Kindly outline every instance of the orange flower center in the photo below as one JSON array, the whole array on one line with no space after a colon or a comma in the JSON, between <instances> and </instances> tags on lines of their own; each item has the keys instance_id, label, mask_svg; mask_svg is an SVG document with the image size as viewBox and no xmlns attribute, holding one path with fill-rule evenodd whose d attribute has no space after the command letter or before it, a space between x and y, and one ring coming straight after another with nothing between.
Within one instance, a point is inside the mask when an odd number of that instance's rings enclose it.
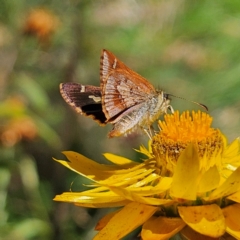
<instances>
[{"instance_id":1,"label":"orange flower center","mask_svg":"<svg viewBox=\"0 0 240 240\"><path fill-rule=\"evenodd\" d=\"M196 112L193 111L191 116L188 111L181 114L177 111L173 114L165 114L165 121L159 121L160 132L154 136L152 144L153 153L156 158L158 167L162 170L159 171L165 175L171 175L174 169L177 160L182 151L186 148L189 143L194 143L198 151L200 157L205 157L210 158L215 155L220 153L223 149L223 138L219 130L210 127L212 122L212 117L205 113L200 111Z\"/></svg>"}]
</instances>

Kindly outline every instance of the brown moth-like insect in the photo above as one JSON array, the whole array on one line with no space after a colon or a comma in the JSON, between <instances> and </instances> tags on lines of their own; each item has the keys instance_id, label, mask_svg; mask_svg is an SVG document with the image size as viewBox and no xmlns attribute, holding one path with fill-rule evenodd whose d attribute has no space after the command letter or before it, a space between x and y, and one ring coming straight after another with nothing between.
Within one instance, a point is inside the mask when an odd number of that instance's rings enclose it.
<instances>
[{"instance_id":1,"label":"brown moth-like insect","mask_svg":"<svg viewBox=\"0 0 240 240\"><path fill-rule=\"evenodd\" d=\"M101 83L99 87L88 85L83 85L76 83L64 83L60 84L60 92L64 100L70 105L79 113L92 118L101 125L109 123L113 124L113 128L108 135L110 137L117 137L131 132L139 127L143 129L149 129L152 124L161 114L166 113L168 109L173 110L170 104L169 94L164 93L162 90L157 90L144 78L129 68L122 62L115 57L112 53L106 50L102 51L100 66L100 79Z\"/></svg>"}]
</instances>

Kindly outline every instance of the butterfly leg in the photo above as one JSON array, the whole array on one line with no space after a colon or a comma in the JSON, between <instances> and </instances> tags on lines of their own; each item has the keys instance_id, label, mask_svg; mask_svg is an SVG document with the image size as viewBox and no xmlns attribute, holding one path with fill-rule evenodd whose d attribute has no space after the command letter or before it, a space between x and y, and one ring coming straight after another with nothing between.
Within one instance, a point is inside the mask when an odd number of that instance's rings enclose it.
<instances>
[{"instance_id":1,"label":"butterfly leg","mask_svg":"<svg viewBox=\"0 0 240 240\"><path fill-rule=\"evenodd\" d=\"M150 129L143 128L143 130L147 135L149 138L150 139L152 139L152 135L151 131L148 130Z\"/></svg>"},{"instance_id":2,"label":"butterfly leg","mask_svg":"<svg viewBox=\"0 0 240 240\"><path fill-rule=\"evenodd\" d=\"M174 111L174 110L172 106L170 104L168 107L168 111L169 109L173 115Z\"/></svg>"},{"instance_id":3,"label":"butterfly leg","mask_svg":"<svg viewBox=\"0 0 240 240\"><path fill-rule=\"evenodd\" d=\"M150 126L147 127L149 128L143 128L145 127L142 128L145 133L146 133L150 140L151 139L152 139L156 132L151 124Z\"/></svg>"}]
</instances>

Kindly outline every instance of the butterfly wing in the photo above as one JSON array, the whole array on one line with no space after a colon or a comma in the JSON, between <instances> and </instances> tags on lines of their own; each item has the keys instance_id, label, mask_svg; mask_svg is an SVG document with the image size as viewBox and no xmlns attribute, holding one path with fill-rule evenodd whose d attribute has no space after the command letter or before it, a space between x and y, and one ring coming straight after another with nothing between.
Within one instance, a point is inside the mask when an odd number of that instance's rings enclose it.
<instances>
[{"instance_id":1,"label":"butterfly wing","mask_svg":"<svg viewBox=\"0 0 240 240\"><path fill-rule=\"evenodd\" d=\"M79 113L92 118L96 121L101 125L105 125L106 119L105 115L102 109L101 92L101 88L99 87L87 85L83 85L76 83L71 82L67 83L61 83L60 86L60 92L63 98L69 105L73 107L75 111Z\"/></svg>"},{"instance_id":2,"label":"butterfly wing","mask_svg":"<svg viewBox=\"0 0 240 240\"><path fill-rule=\"evenodd\" d=\"M122 113L129 108L136 105L143 103L148 97L148 96L156 93L155 88L144 78L140 75L133 71L129 68L122 62L115 57L112 53L106 50L103 50L101 58L100 77L101 81L102 97L102 107L108 122L113 121L118 115Z\"/></svg>"}]
</instances>

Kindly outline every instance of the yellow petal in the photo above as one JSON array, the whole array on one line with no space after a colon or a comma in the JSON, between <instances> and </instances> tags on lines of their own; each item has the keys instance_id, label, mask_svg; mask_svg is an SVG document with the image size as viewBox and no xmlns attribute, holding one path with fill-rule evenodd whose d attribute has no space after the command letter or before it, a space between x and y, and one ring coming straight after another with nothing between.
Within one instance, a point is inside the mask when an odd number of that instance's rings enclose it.
<instances>
[{"instance_id":1,"label":"yellow petal","mask_svg":"<svg viewBox=\"0 0 240 240\"><path fill-rule=\"evenodd\" d=\"M227 197L227 199L229 199L235 202L240 203L240 191L237 192Z\"/></svg>"},{"instance_id":2,"label":"yellow petal","mask_svg":"<svg viewBox=\"0 0 240 240\"><path fill-rule=\"evenodd\" d=\"M145 240L163 240L168 239L173 236L177 233L186 225L181 218L174 218L160 217L156 217L154 216L144 223L142 228L141 235L142 239Z\"/></svg>"},{"instance_id":3,"label":"yellow petal","mask_svg":"<svg viewBox=\"0 0 240 240\"><path fill-rule=\"evenodd\" d=\"M120 211L121 210L117 210L113 212L111 212L107 214L102 218L100 219L95 227L95 230L98 231L99 231L105 227L110 220L116 213Z\"/></svg>"},{"instance_id":4,"label":"yellow petal","mask_svg":"<svg viewBox=\"0 0 240 240\"><path fill-rule=\"evenodd\" d=\"M137 183L130 186L126 188L127 190L142 196L147 196L151 195L160 194L166 191L170 188L172 182L172 178L167 177L163 177L165 178L160 179L158 183L156 185L152 186L150 185L142 186L142 181L137 182ZM144 183L147 184L148 182L148 181Z\"/></svg>"},{"instance_id":5,"label":"yellow petal","mask_svg":"<svg viewBox=\"0 0 240 240\"><path fill-rule=\"evenodd\" d=\"M237 164L239 167L240 161L239 163L240 157L240 139L238 138L237 138L226 148L223 154L223 163L233 164Z\"/></svg>"},{"instance_id":6,"label":"yellow petal","mask_svg":"<svg viewBox=\"0 0 240 240\"><path fill-rule=\"evenodd\" d=\"M134 162L131 160L124 157L109 153L105 153L103 154L105 158L115 164L119 165L123 165L128 164L136 165L139 163Z\"/></svg>"},{"instance_id":7,"label":"yellow petal","mask_svg":"<svg viewBox=\"0 0 240 240\"><path fill-rule=\"evenodd\" d=\"M134 195L136 196L132 198L136 200L135 201L145 204L151 205L154 206L169 205L174 203L176 201L169 199L164 199L149 197L141 197L137 195Z\"/></svg>"},{"instance_id":8,"label":"yellow petal","mask_svg":"<svg viewBox=\"0 0 240 240\"><path fill-rule=\"evenodd\" d=\"M139 181L135 181L137 182L133 184L130 186L137 189L142 189L144 186L145 188L150 187L150 188L153 187L148 184L151 184L154 180L156 183L159 179L160 182L160 176L158 174L154 173L151 173L147 176L146 174L142 176L142 179L135 179ZM159 182L159 186L160 185L158 189L160 190L161 188L164 192L164 189L166 189L166 187L165 185L164 187L162 183L161 186ZM169 188L169 185L168 186ZM161 187L162 186L162 189Z\"/></svg>"},{"instance_id":9,"label":"yellow petal","mask_svg":"<svg viewBox=\"0 0 240 240\"><path fill-rule=\"evenodd\" d=\"M236 167L233 171L232 169L228 169L226 166L226 164L223 169L221 171L220 181L219 186L220 186L225 182L228 177L229 179L229 177L233 172L234 171L236 170Z\"/></svg>"},{"instance_id":10,"label":"yellow petal","mask_svg":"<svg viewBox=\"0 0 240 240\"><path fill-rule=\"evenodd\" d=\"M220 180L220 175L216 165L206 171L201 178L199 183L198 186L198 192L202 192L201 193L210 191L218 187Z\"/></svg>"},{"instance_id":11,"label":"yellow petal","mask_svg":"<svg viewBox=\"0 0 240 240\"><path fill-rule=\"evenodd\" d=\"M205 235L203 235L194 231L194 230L187 226L181 230L180 234L185 237L184 238L184 239L189 240L219 240L219 238L215 238L209 237Z\"/></svg>"},{"instance_id":12,"label":"yellow petal","mask_svg":"<svg viewBox=\"0 0 240 240\"><path fill-rule=\"evenodd\" d=\"M94 240L98 240L109 239L109 240L120 239L141 225L148 219L156 212L158 208L134 202L131 202L114 215L107 224L94 238Z\"/></svg>"},{"instance_id":13,"label":"yellow petal","mask_svg":"<svg viewBox=\"0 0 240 240\"><path fill-rule=\"evenodd\" d=\"M123 200L122 200L111 202L97 202L96 200L94 201L90 201L86 203L81 203L79 202L73 204L80 207L93 208L110 208L121 207L126 205L129 204L130 201L125 199Z\"/></svg>"},{"instance_id":14,"label":"yellow petal","mask_svg":"<svg viewBox=\"0 0 240 240\"><path fill-rule=\"evenodd\" d=\"M104 179L112 175L109 171L117 169L116 166L114 166L99 164L92 160L87 158L84 156L78 153L71 151L64 151L63 153L67 158L69 161L53 159L56 161L60 163L66 167L72 170L85 177L92 179Z\"/></svg>"},{"instance_id":15,"label":"yellow petal","mask_svg":"<svg viewBox=\"0 0 240 240\"><path fill-rule=\"evenodd\" d=\"M240 190L240 167L238 167L226 180L222 185L211 193L208 199L209 200L213 200L222 197L230 195Z\"/></svg>"},{"instance_id":16,"label":"yellow petal","mask_svg":"<svg viewBox=\"0 0 240 240\"><path fill-rule=\"evenodd\" d=\"M169 204L174 202L174 200L170 199L165 199L150 197L141 197L140 194L137 194L131 191L130 190L132 189L127 189L115 187L111 187L110 189L118 195L130 200L133 201L145 204L154 205L164 205Z\"/></svg>"},{"instance_id":17,"label":"yellow petal","mask_svg":"<svg viewBox=\"0 0 240 240\"><path fill-rule=\"evenodd\" d=\"M139 150L137 149L134 150L145 155L149 158L152 158L153 157L151 152L144 146L143 145L139 147L141 148ZM149 141L150 145L149 143L149 149L151 149L151 141Z\"/></svg>"},{"instance_id":18,"label":"yellow petal","mask_svg":"<svg viewBox=\"0 0 240 240\"><path fill-rule=\"evenodd\" d=\"M163 191L168 190L171 186L172 182L172 178L170 177L163 177L155 187L158 189L161 189Z\"/></svg>"},{"instance_id":19,"label":"yellow petal","mask_svg":"<svg viewBox=\"0 0 240 240\"><path fill-rule=\"evenodd\" d=\"M126 200L126 198L119 196L112 192L91 193L87 192L75 193L77 192L66 192L60 195L55 196L54 200L57 201L69 202L79 206L95 208L110 207L117 207L126 205L129 201L130 200Z\"/></svg>"},{"instance_id":20,"label":"yellow petal","mask_svg":"<svg viewBox=\"0 0 240 240\"><path fill-rule=\"evenodd\" d=\"M124 188L127 190L142 196L147 196L156 194L160 194L166 191L170 188L172 180L172 178L166 177L160 179L158 175L153 173L142 179L143 180L137 181L139 176L144 177L142 174L136 176L129 174L123 176L126 178L122 178L123 175L116 178L111 181L112 179L111 178L106 180L107 181L99 181L98 183L104 186L106 186L106 188L114 188L115 186L120 188ZM149 185L149 183L153 182L154 180L158 180L158 183L154 186ZM144 172L148 174L150 173L146 172Z\"/></svg>"},{"instance_id":21,"label":"yellow petal","mask_svg":"<svg viewBox=\"0 0 240 240\"><path fill-rule=\"evenodd\" d=\"M237 239L240 239L240 204L233 204L223 209L223 213L225 217L226 225L227 226L226 231L231 235Z\"/></svg>"},{"instance_id":22,"label":"yellow petal","mask_svg":"<svg viewBox=\"0 0 240 240\"><path fill-rule=\"evenodd\" d=\"M214 204L210 205L196 206L181 207L178 207L179 213L184 222L197 232L212 237L219 237L223 235L225 231L226 226L225 225L225 220L221 209L218 205Z\"/></svg>"},{"instance_id":23,"label":"yellow petal","mask_svg":"<svg viewBox=\"0 0 240 240\"><path fill-rule=\"evenodd\" d=\"M180 198L190 200L194 200L196 199L197 187L199 172L199 159L198 154L193 144L190 144L182 153L178 159L173 178L172 187L171 185L170 192L171 196L172 196L176 198Z\"/></svg>"},{"instance_id":24,"label":"yellow petal","mask_svg":"<svg viewBox=\"0 0 240 240\"><path fill-rule=\"evenodd\" d=\"M149 170L143 169L136 169L132 168L131 171L126 172L128 173L121 173L120 175L120 171L105 180L101 181L98 181L99 184L106 186L123 186L136 183L139 179L143 179L150 174L152 180L159 178L160 177L156 174L152 174L150 173L154 172L154 169L147 169Z\"/></svg>"}]
</instances>

